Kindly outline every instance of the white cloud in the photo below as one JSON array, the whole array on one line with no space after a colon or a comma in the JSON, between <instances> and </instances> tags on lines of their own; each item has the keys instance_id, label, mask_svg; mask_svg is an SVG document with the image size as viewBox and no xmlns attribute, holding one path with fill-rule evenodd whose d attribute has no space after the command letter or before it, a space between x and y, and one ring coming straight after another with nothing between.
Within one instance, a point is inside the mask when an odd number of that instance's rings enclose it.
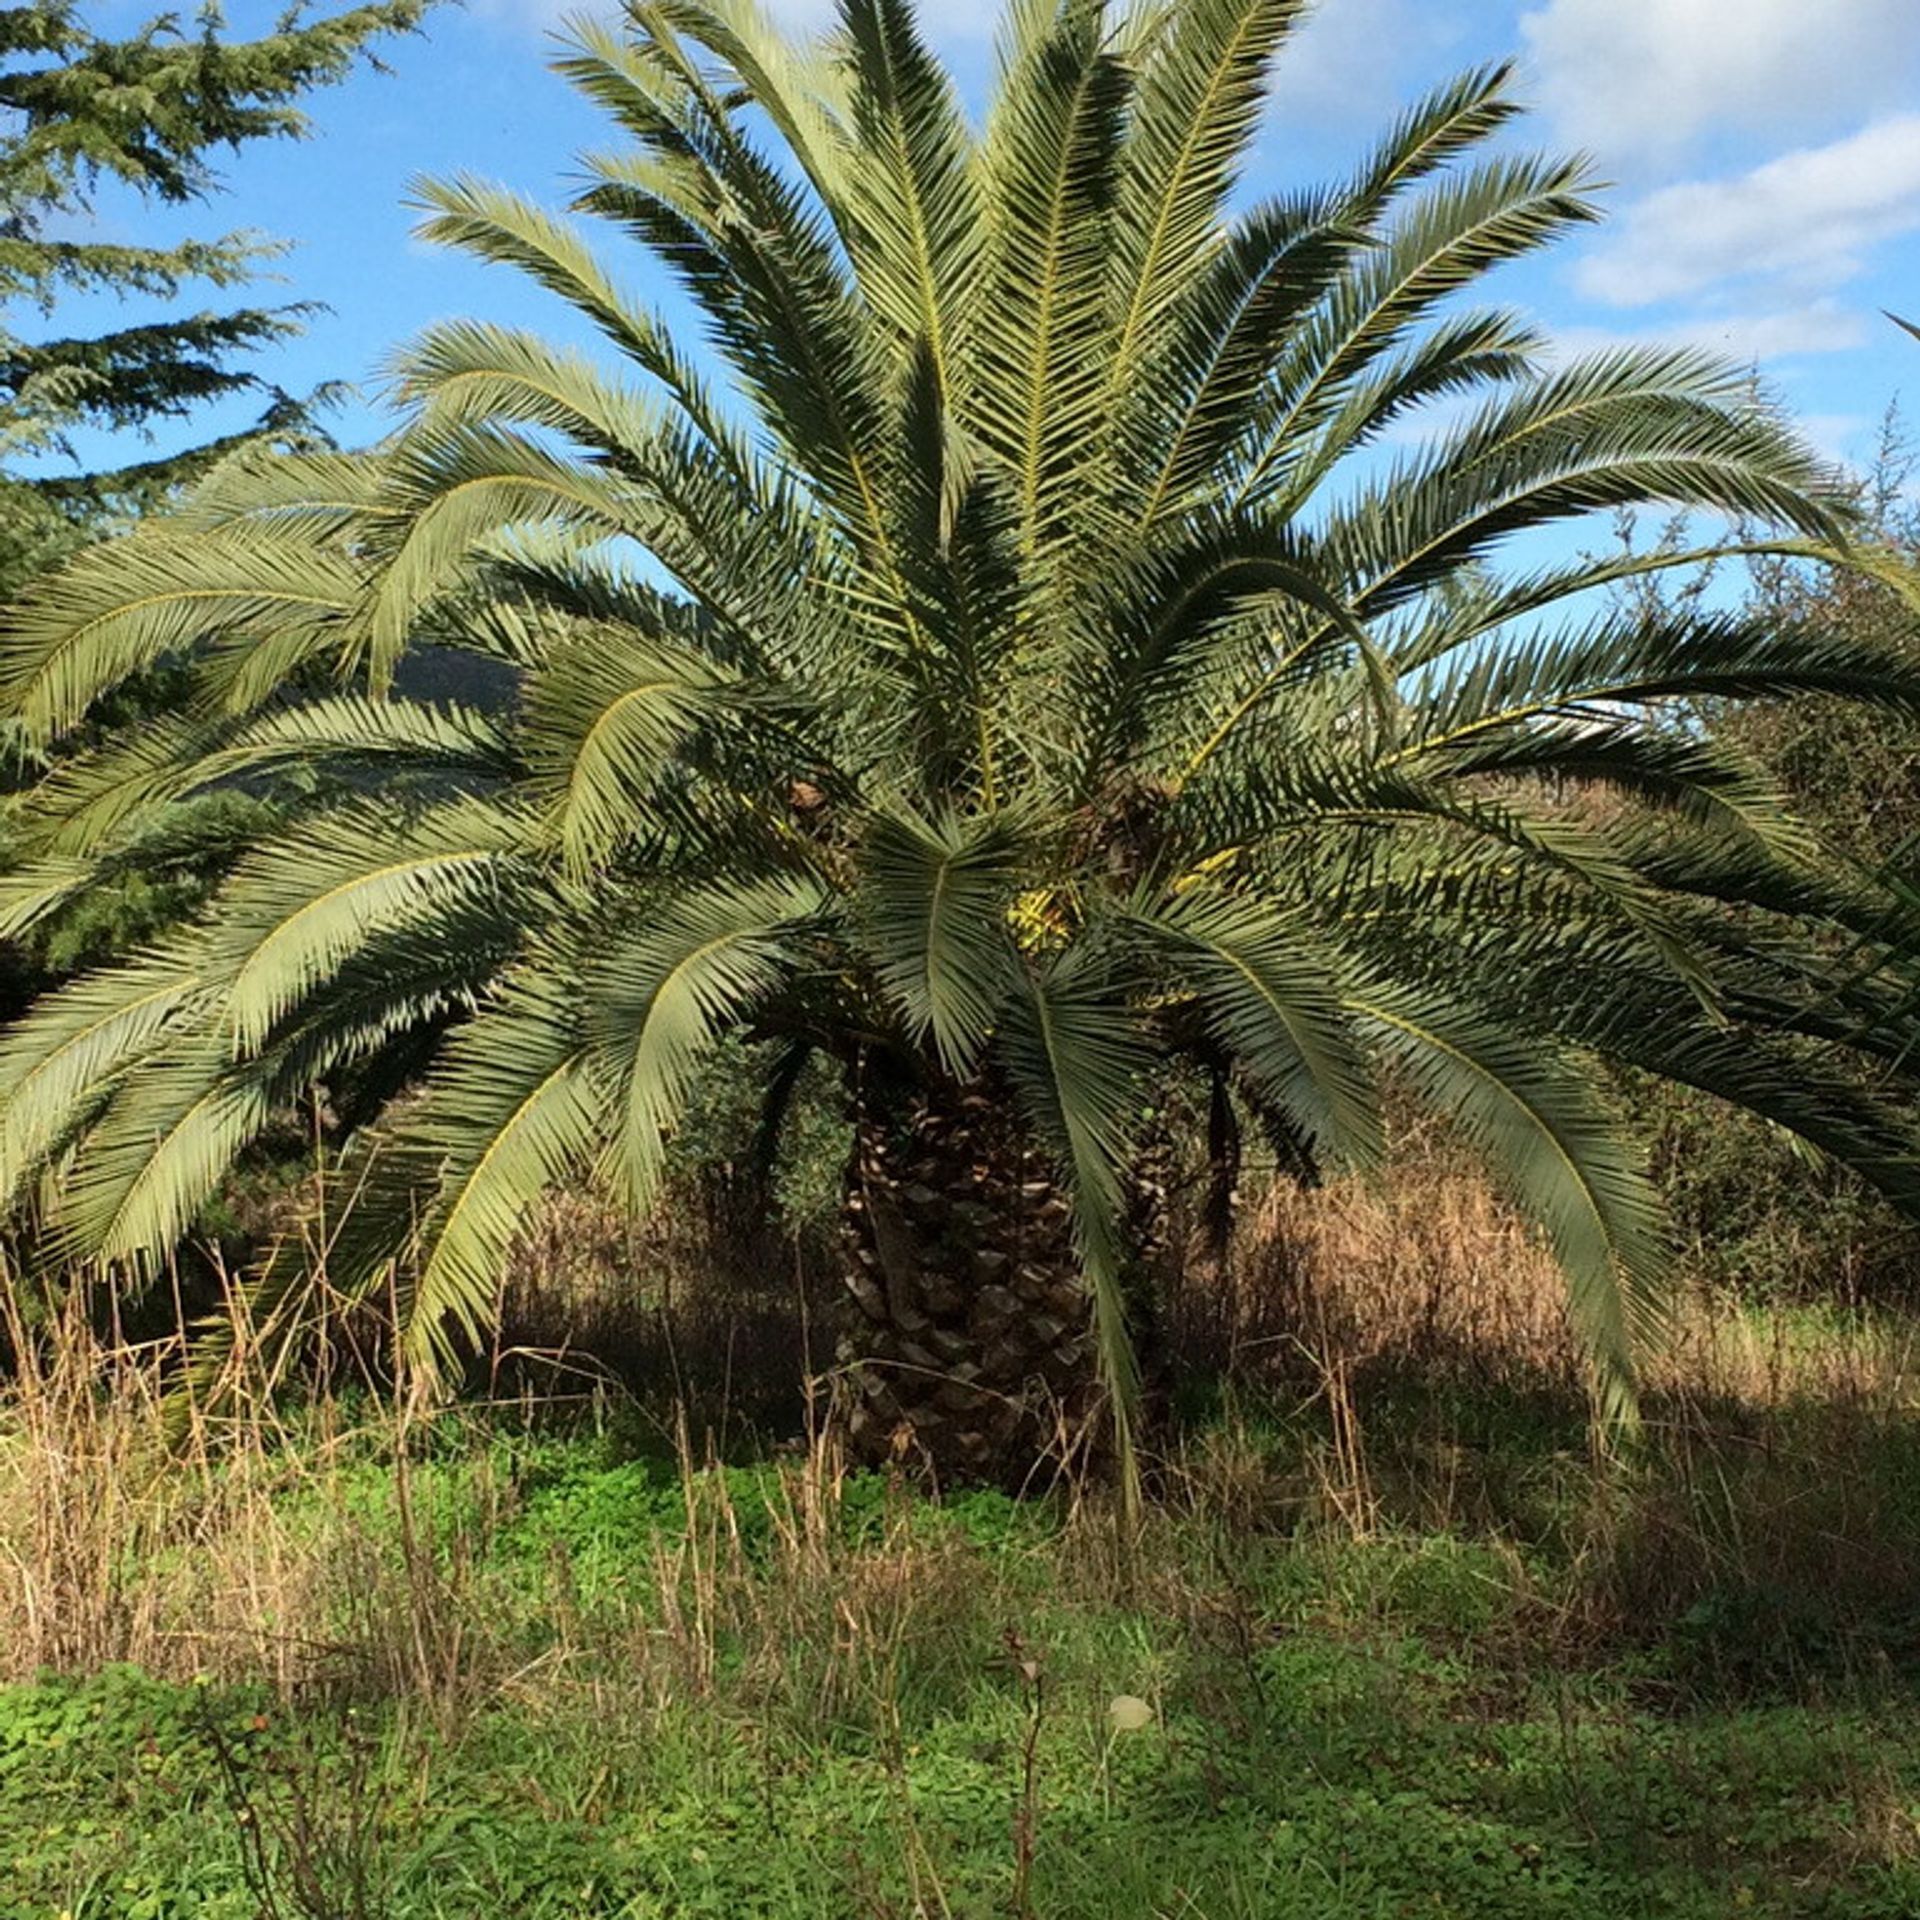
<instances>
[{"instance_id":1,"label":"white cloud","mask_svg":"<svg viewBox=\"0 0 1920 1920\"><path fill-rule=\"evenodd\" d=\"M1858 472L1864 468L1863 453L1870 458L1872 437L1876 422L1869 416L1852 413L1815 413L1796 415L1794 423L1805 440L1833 465Z\"/></svg>"},{"instance_id":2,"label":"white cloud","mask_svg":"<svg viewBox=\"0 0 1920 1920\"><path fill-rule=\"evenodd\" d=\"M1869 331L1865 315L1825 298L1803 306L1777 310L1703 316L1680 322L1665 330L1667 339L1723 353L1736 360L1762 362L1793 356L1849 351L1866 343Z\"/></svg>"},{"instance_id":3,"label":"white cloud","mask_svg":"<svg viewBox=\"0 0 1920 1920\"><path fill-rule=\"evenodd\" d=\"M1798 306L1698 315L1647 328L1611 328L1575 325L1550 330L1551 353L1557 361L1628 345L1689 346L1711 351L1741 363L1758 363L1796 356L1848 351L1866 343L1871 329L1864 314L1826 298Z\"/></svg>"},{"instance_id":4,"label":"white cloud","mask_svg":"<svg viewBox=\"0 0 1920 1920\"><path fill-rule=\"evenodd\" d=\"M1574 270L1580 291L1608 305L1630 308L1695 295L1709 288L1745 281L1769 281L1806 297L1839 286L1859 273L1874 246L1920 228L1920 113L1881 121L1831 145L1791 152L1732 179L1680 183L1660 189L1630 207L1611 232Z\"/></svg>"},{"instance_id":5,"label":"white cloud","mask_svg":"<svg viewBox=\"0 0 1920 1920\"><path fill-rule=\"evenodd\" d=\"M1449 52L1460 36L1464 18L1459 9L1429 0L1318 0L1311 13L1286 44L1276 70L1272 99L1279 124L1295 118L1317 123L1357 119L1367 135L1382 130L1385 116L1406 103L1416 82L1431 82L1436 64L1445 72Z\"/></svg>"},{"instance_id":6,"label":"white cloud","mask_svg":"<svg viewBox=\"0 0 1920 1920\"><path fill-rule=\"evenodd\" d=\"M1673 161L1707 130L1720 127L1802 138L1911 101L1920 82L1920 5L1914 0L1547 0L1521 16L1521 24L1543 101L1563 137L1596 151L1610 166L1635 172Z\"/></svg>"}]
</instances>

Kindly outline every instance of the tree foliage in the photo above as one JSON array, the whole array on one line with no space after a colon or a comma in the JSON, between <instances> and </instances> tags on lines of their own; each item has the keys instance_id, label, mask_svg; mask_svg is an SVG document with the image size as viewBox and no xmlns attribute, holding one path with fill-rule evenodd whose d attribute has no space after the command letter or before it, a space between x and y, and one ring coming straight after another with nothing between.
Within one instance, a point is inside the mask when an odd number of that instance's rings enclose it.
<instances>
[{"instance_id":1,"label":"tree foliage","mask_svg":"<svg viewBox=\"0 0 1920 1920\"><path fill-rule=\"evenodd\" d=\"M1698 556L1545 560L1520 538L1643 501L1763 527L1750 548L1860 560L1854 516L1810 451L1751 402L1743 374L1691 351L1631 347L1557 361L1480 283L1595 216L1584 170L1491 145L1514 115L1505 69L1475 70L1409 110L1354 173L1300 196L1243 202L1242 177L1268 78L1303 10L1295 0L1015 0L985 123L971 123L905 0L846 0L831 38L784 38L750 0L635 0L623 28L581 26L560 64L615 131L564 217L470 179L422 189L425 236L533 276L606 336L600 358L477 321L438 326L396 360L402 421L380 450L229 462L179 516L79 560L13 617L0 658L6 708L37 742L65 737L131 677L172 661L193 686L178 723L126 734L64 764L22 810L35 858L7 884L3 925L21 929L84 891L179 798L289 770L347 772L242 855L203 916L156 951L53 992L0 1043L0 1183L38 1210L52 1257L152 1260L278 1107L358 1063L425 1051L424 1078L348 1151L328 1254L334 1282L394 1288L418 1360L483 1325L521 1223L541 1190L596 1168L646 1206L670 1130L721 1037L741 1033L931 1087L987 1075L1016 1102L1068 1181L1109 1373L1126 1379L1124 1183L1148 1084L1171 1064L1234 1087L1298 1160L1369 1162L1385 1074L1452 1114L1553 1242L1606 1394L1625 1404L1636 1344L1659 1327L1667 1242L1652 1186L1596 1091L1594 1061L1626 1062L1761 1111L1917 1207L1913 1125L1876 1087L1903 1057L1898 902L1822 861L1749 755L1698 722L1702 706L1828 695L1911 712L1920 702L1911 636L1607 604L1607 587ZM588 243L589 227L635 244L695 302L709 351L696 352ZM422 693L424 665L453 658L500 698ZM293 1312L293 1265L262 1278L263 1303Z\"/></svg>"},{"instance_id":2,"label":"tree foliage","mask_svg":"<svg viewBox=\"0 0 1920 1920\"><path fill-rule=\"evenodd\" d=\"M1920 1271L1920 1229L1841 1166L1809 1154L1792 1134L1689 1090L1643 1086L1634 1090L1634 1107L1653 1135L1655 1163L1693 1274L1765 1298L1909 1299ZM1722 736L1755 758L1824 847L1823 858L1884 873L1896 889L1912 889L1915 850L1920 847L1920 724L1906 712L1817 697L1785 703L1744 703L1710 711L1706 718ZM1756 559L1742 588L1751 616L1792 628L1831 631L1876 645L1898 645L1913 630L1909 600L1878 571L1812 568L1787 557ZM1920 553L1920 520L1911 498L1915 456L1897 410L1888 409L1871 465L1854 485L1859 511L1876 544L1913 562Z\"/></svg>"},{"instance_id":3,"label":"tree foliage","mask_svg":"<svg viewBox=\"0 0 1920 1920\"><path fill-rule=\"evenodd\" d=\"M262 139L301 135L308 124L298 102L311 89L343 78L376 37L414 25L425 0L384 0L305 22L291 15L270 33L247 41L226 37L218 12L203 13L191 34L165 14L122 36L103 34L72 0L36 0L0 11L0 105L8 119L0 150L0 356L1 590L29 577L70 525L153 506L220 456L237 438L84 473L23 467L23 456L68 450L75 429L145 430L230 395L259 392L265 406L256 431L287 433L305 425L305 403L263 384L245 357L297 329L303 308L225 305L138 321L100 334L58 331L62 303L79 294L180 302L196 283L220 295L246 281L275 246L256 235L236 234L166 246L84 236L96 191L104 181L157 206L197 202L218 185L210 155ZM27 313L39 315L38 338L17 330Z\"/></svg>"},{"instance_id":4,"label":"tree foliage","mask_svg":"<svg viewBox=\"0 0 1920 1920\"><path fill-rule=\"evenodd\" d=\"M94 538L165 503L226 454L259 437L299 446L319 444L311 403L265 383L247 362L255 351L298 330L305 307L231 305L185 310L194 283L224 298L278 248L260 236L240 234L163 246L87 236L102 183L156 207L207 198L219 184L212 156L263 139L301 136L308 124L298 102L311 90L344 77L377 37L412 26L425 0L388 0L304 22L291 15L260 38L233 40L216 11L203 12L190 35L168 14L117 37L102 33L72 0L36 0L0 13L0 105L8 117L0 145L0 599ZM135 943L204 899L224 846L266 817L232 793L199 805L192 820L160 821L88 895L26 949L0 947L0 1013L12 1012L36 975L57 975ZM163 712L180 687L173 675L132 683L90 717L87 739ZM179 438L201 407L251 393L262 403L251 426L181 449L159 451L156 435ZM60 325L78 295L166 304L166 312L96 333ZM0 792L17 784L37 763L32 743L10 728L0 734ZM85 454L142 439L140 457L89 469ZM0 865L14 856L0 824Z\"/></svg>"}]
</instances>

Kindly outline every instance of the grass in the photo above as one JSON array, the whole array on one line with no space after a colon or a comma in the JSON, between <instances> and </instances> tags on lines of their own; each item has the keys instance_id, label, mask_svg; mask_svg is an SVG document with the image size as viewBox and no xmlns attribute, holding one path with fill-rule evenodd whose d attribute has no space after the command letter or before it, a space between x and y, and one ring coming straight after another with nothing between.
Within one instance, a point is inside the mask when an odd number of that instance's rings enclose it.
<instances>
[{"instance_id":1,"label":"grass","mask_svg":"<svg viewBox=\"0 0 1920 1920\"><path fill-rule=\"evenodd\" d=\"M1616 1659L1557 1677L1512 1658L1538 1596L1495 1547L1428 1536L1291 1544L1217 1568L1203 1528L1158 1541L1151 1586L1128 1596L1091 1565L1071 1522L1044 1533L989 1510L940 1514L856 1480L817 1583L795 1556L788 1497L697 1476L692 1522L583 1445L542 1451L543 1482L474 1577L522 1600L451 1728L400 1701L355 1706L350 1687L282 1699L269 1688L162 1681L128 1668L0 1692L0 1857L12 1863L0 1914L124 1915L982 1915L1018 1912L1023 1831L1031 1836L1026 1911L1071 1916L1911 1914L1920 1895L1912 1844L1920 1743L1909 1712L1860 1688L1817 1708L1783 1699L1676 1703L1659 1658ZM1120 1692L1153 1706L1147 1728L1116 1732L1107 1710ZM563 1562L571 1609L553 1605Z\"/></svg>"},{"instance_id":2,"label":"grass","mask_svg":"<svg viewBox=\"0 0 1920 1920\"><path fill-rule=\"evenodd\" d=\"M165 1916L833 1916L1186 1916L1906 1915L1920 1909L1920 1728L1898 1623L1832 1607L1755 1626L1742 1585L1658 1621L1599 1620L1601 1518L1563 1514L1555 1528L1406 1526L1379 1512L1361 1533L1313 1485L1319 1441L1311 1422L1216 1426L1168 1481L1145 1543L1129 1564L1097 1506L1024 1508L987 1494L936 1504L872 1476L841 1476L826 1451L752 1468L632 1456L619 1437L468 1415L447 1432L352 1436L325 1453L304 1439L265 1495L296 1619L260 1618L244 1647L135 1605L148 1659L0 1689L0 1916ZM1522 1460L1509 1465L1547 1503L1595 1490L1576 1458ZM172 1570L204 1595L232 1542L205 1536ZM1149 1724L1121 1731L1109 1711L1120 1695L1149 1703ZM276 1631L298 1654L261 1657Z\"/></svg>"},{"instance_id":3,"label":"grass","mask_svg":"<svg viewBox=\"0 0 1920 1920\"><path fill-rule=\"evenodd\" d=\"M1124 1547L1097 1492L1024 1505L981 1492L939 1501L843 1465L825 1442L773 1445L617 1391L424 1410L404 1389L284 1397L251 1378L243 1340L228 1394L167 1445L158 1390L169 1352L105 1337L76 1313L11 1339L20 1361L0 1406L0 1919L460 1920L761 1916L766 1920L1213 1920L1548 1916L1910 1916L1920 1907L1920 1439L1911 1417L1911 1324L1898 1314L1696 1300L1651 1374L1646 1435L1629 1453L1598 1459L1537 1253L1487 1199L1444 1173L1385 1197L1337 1191L1252 1226L1235 1280L1198 1282L1170 1317L1210 1390L1188 1395L1142 1538ZM711 1318L703 1338L739 1382L756 1356ZM570 1273L566 1326L592 1321L592 1273ZM651 1349L699 1344L623 1304ZM521 1298L519 1340L538 1341L539 1300ZM568 1380L618 1371L576 1351ZM773 1304L747 1300L740 1325L767 1325Z\"/></svg>"}]
</instances>

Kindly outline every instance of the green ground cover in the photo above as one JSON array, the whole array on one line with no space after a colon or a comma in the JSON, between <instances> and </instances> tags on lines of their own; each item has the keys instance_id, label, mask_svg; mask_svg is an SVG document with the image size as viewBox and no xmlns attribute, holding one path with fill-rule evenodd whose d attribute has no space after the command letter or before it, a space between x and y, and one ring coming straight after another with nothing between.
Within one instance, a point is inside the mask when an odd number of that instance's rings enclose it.
<instances>
[{"instance_id":1,"label":"green ground cover","mask_svg":"<svg viewBox=\"0 0 1920 1920\"><path fill-rule=\"evenodd\" d=\"M1129 1563L1100 1515L973 1494L941 1508L866 1476L840 1481L793 1463L683 1472L593 1437L537 1438L464 1424L403 1471L351 1460L283 1496L289 1539L350 1523L364 1558L295 1630L325 1642L293 1694L229 1679L161 1679L130 1666L0 1690L0 1913L7 1920L250 1920L257 1916L838 1920L1029 1915L1038 1920L1380 1916L1909 1916L1920 1911L1920 1749L1902 1594L1774 1585L1738 1567L1644 1620L1587 1625L1580 1592L1599 1577L1592 1525L1544 1524L1556 1502L1597 1497L1585 1463L1511 1431L1499 1478L1513 1511L1445 1528L1412 1526L1376 1491L1366 1527L1338 1523L1281 1433L1224 1440L1163 1505ZM1148 1703L1146 1726L1116 1725L1118 1696Z\"/></svg>"}]
</instances>

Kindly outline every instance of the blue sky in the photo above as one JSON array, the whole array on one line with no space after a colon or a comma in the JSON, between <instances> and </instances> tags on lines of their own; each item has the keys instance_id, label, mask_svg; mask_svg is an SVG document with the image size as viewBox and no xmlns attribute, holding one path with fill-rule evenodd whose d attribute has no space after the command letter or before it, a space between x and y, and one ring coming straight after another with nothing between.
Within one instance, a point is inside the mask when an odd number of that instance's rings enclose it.
<instances>
[{"instance_id":1,"label":"blue sky","mask_svg":"<svg viewBox=\"0 0 1920 1920\"><path fill-rule=\"evenodd\" d=\"M1517 136L1525 144L1587 150L1608 187L1608 222L1495 283L1573 348L1628 338L1687 339L1755 363L1819 447L1856 463L1870 457L1882 413L1901 391L1920 392L1920 349L1881 317L1886 306L1920 316L1920 0L1323 0L1281 68L1250 187L1321 176L1361 153L1399 106L1461 66L1511 53L1521 61L1521 95L1537 108ZM423 34L386 49L390 74L364 73L313 100L313 138L245 152L228 168L229 190L183 219L104 198L97 219L104 232L150 238L217 227L262 228L294 243L280 266L286 297L326 302L305 336L262 360L268 376L295 390L328 378L361 382L362 396L336 422L348 441L377 433L376 371L390 349L432 319L463 314L560 330L564 321L539 290L413 239L405 189L416 174L480 173L555 204L564 199L577 151L606 141L606 126L546 68L553 31L571 9L539 0L472 0L433 14ZM995 7L978 0L923 0L922 13L976 99L986 84ZM831 18L833 0L769 0L775 13L801 27ZM92 14L110 32L133 26L150 8L105 0ZM258 31L271 15L253 0L234 0L235 30ZM650 266L634 254L627 277L648 291ZM39 331L29 316L6 316L24 334ZM68 307L62 328L96 319Z\"/></svg>"}]
</instances>

